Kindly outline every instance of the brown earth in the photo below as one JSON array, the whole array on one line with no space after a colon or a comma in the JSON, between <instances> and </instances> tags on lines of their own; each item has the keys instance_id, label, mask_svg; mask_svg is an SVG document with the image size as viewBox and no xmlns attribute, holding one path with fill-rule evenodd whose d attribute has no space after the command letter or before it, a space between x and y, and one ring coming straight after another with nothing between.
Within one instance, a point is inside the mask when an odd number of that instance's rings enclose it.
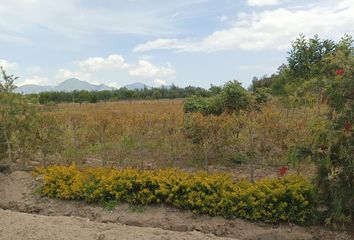
<instances>
[{"instance_id":1,"label":"brown earth","mask_svg":"<svg viewBox=\"0 0 354 240\"><path fill-rule=\"evenodd\" d=\"M225 238L258 240L275 240L282 239L289 240L302 239L306 240L315 239L331 240L329 239L347 240L354 239L353 235L345 232L335 232L320 226L304 227L289 225L271 225L247 222L239 219L229 220L219 217L212 217L204 215L195 215L190 212L162 206L151 206L144 209L135 209L126 204L119 205L112 212L98 205L81 202L56 200L42 197L35 193L39 183L34 180L28 172L17 171L7 174L0 173L0 239L216 239Z\"/></svg>"},{"instance_id":2,"label":"brown earth","mask_svg":"<svg viewBox=\"0 0 354 240\"><path fill-rule=\"evenodd\" d=\"M0 210L0 239L12 240L35 239L51 240L74 239L97 240L103 240L123 239L127 240L144 239L154 240L161 239L181 239L190 240L195 239L199 240L210 239L227 239L217 237L210 234L204 234L200 232L178 232L159 229L157 228L129 226L117 223L103 223L91 222L88 218L59 216L46 216L15 212L7 210Z\"/></svg>"}]
</instances>

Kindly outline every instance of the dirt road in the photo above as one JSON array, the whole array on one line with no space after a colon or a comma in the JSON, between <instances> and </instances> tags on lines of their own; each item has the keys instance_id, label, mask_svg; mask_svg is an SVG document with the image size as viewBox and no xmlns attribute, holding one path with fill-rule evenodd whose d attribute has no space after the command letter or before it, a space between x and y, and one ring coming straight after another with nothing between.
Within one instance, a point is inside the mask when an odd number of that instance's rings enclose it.
<instances>
[{"instance_id":1,"label":"dirt road","mask_svg":"<svg viewBox=\"0 0 354 240\"><path fill-rule=\"evenodd\" d=\"M45 216L15 212L6 210L0 210L0 240L24 240L28 239L45 240L61 240L65 239L76 240L114 240L112 239L131 240L142 239L151 240L166 239L204 240L231 239L229 238L220 238L212 235L194 231L192 232L182 232L168 231L156 228L129 226L117 223L102 223L92 222L88 219L77 217L55 216Z\"/></svg>"}]
</instances>

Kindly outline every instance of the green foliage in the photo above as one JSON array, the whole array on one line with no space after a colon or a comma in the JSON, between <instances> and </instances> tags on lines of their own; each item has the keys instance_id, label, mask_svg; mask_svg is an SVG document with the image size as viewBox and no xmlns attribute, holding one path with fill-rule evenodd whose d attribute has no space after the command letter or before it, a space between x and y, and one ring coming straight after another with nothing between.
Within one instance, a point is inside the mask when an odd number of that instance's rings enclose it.
<instances>
[{"instance_id":1,"label":"green foliage","mask_svg":"<svg viewBox=\"0 0 354 240\"><path fill-rule=\"evenodd\" d=\"M3 80L3 84L0 80L0 93L11 93L15 88L16 90L16 85L15 87L14 82L15 81L19 78L12 75L7 75L5 71L2 66L0 66L0 70L2 75Z\"/></svg>"},{"instance_id":2,"label":"green foliage","mask_svg":"<svg viewBox=\"0 0 354 240\"><path fill-rule=\"evenodd\" d=\"M196 96L192 96L186 99L184 103L184 113L194 112L198 112L206 115L211 114L215 115L219 115L225 112L231 113L232 112L237 112L248 109L251 104L251 97L249 93L243 88L239 82L235 81L228 81L222 89L212 90L217 93L214 97L207 98Z\"/></svg>"},{"instance_id":3,"label":"green foliage","mask_svg":"<svg viewBox=\"0 0 354 240\"><path fill-rule=\"evenodd\" d=\"M352 42L351 36L346 35L338 42L328 39L321 40L316 34L313 38L306 39L304 35L300 35L292 44L292 49L288 52L287 63L280 66L277 73L272 75L269 77L265 76L259 79L254 78L249 89L254 91L260 88L270 88L272 93L276 95L291 96L297 96L301 91L306 92L311 92L317 96L316 100L321 102L323 95L323 89L325 80L334 76L334 66L330 63L330 59L339 51L343 52L347 56L351 54Z\"/></svg>"},{"instance_id":4,"label":"green foliage","mask_svg":"<svg viewBox=\"0 0 354 240\"><path fill-rule=\"evenodd\" d=\"M300 37L295 40L292 45L292 49L288 53L288 65L290 72L290 76L295 80L301 83L305 80L309 79L315 76L321 76L327 74L327 58L335 54L336 48L336 44L331 40L320 40L316 34L313 38L307 40L304 35L300 35Z\"/></svg>"},{"instance_id":5,"label":"green foliage","mask_svg":"<svg viewBox=\"0 0 354 240\"><path fill-rule=\"evenodd\" d=\"M261 78L253 77L251 85L248 87L248 91L254 92L259 89L266 88L271 88L272 85L274 80L275 74L273 74L273 75L269 77L266 75L262 76Z\"/></svg>"},{"instance_id":6,"label":"green foliage","mask_svg":"<svg viewBox=\"0 0 354 240\"><path fill-rule=\"evenodd\" d=\"M238 164L242 164L246 163L248 159L247 159L248 157L243 154L237 154L233 156L230 159L232 163L238 165Z\"/></svg>"},{"instance_id":7,"label":"green foliage","mask_svg":"<svg viewBox=\"0 0 354 240\"><path fill-rule=\"evenodd\" d=\"M148 206L142 205L134 205L130 204L129 206L129 210L135 213L142 213L146 211L147 207Z\"/></svg>"},{"instance_id":8,"label":"green foliage","mask_svg":"<svg viewBox=\"0 0 354 240\"><path fill-rule=\"evenodd\" d=\"M199 112L206 115L207 114L209 114L210 110L210 101L206 98L201 97L197 96L192 96L190 97L185 99L183 110L185 113L192 112Z\"/></svg>"},{"instance_id":9,"label":"green foliage","mask_svg":"<svg viewBox=\"0 0 354 240\"><path fill-rule=\"evenodd\" d=\"M267 102L269 100L270 96L271 89L267 88L257 88L254 92L255 101L257 105Z\"/></svg>"},{"instance_id":10,"label":"green foliage","mask_svg":"<svg viewBox=\"0 0 354 240\"><path fill-rule=\"evenodd\" d=\"M32 143L34 139L31 131L32 131L35 124L36 108L30 103L29 103L27 98L11 93L16 87L13 82L19 78L12 75L7 75L4 69L0 66L3 81L0 81L0 147L1 152L7 154L1 154L0 158L6 158L7 161L15 161L14 156L22 160L22 166L25 167L25 160L28 156L28 153L33 151Z\"/></svg>"},{"instance_id":11,"label":"green foliage","mask_svg":"<svg viewBox=\"0 0 354 240\"><path fill-rule=\"evenodd\" d=\"M172 169L168 170L142 171L131 169L118 170L116 169L88 168L81 171L74 167L52 166L47 168L37 170L34 175L43 175L43 181L42 194L53 198L83 200L90 202L125 202L140 206L150 204L165 204L183 209L187 209L200 214L208 214L212 216L222 216L227 218L238 217L254 221L259 221L275 223L280 222L292 222L300 224L310 224L314 222L316 210L314 187L307 181L299 177L289 176L279 179L263 179L253 184L244 180L235 182L229 175L221 174L209 174L202 172L191 174Z\"/></svg>"},{"instance_id":12,"label":"green foliage","mask_svg":"<svg viewBox=\"0 0 354 240\"><path fill-rule=\"evenodd\" d=\"M229 81L224 87L221 93L221 98L223 103L224 109L227 112L234 112L234 111L238 112L238 111L247 109L249 107L251 100L249 95L243 87L242 87L240 82L234 81Z\"/></svg>"},{"instance_id":13,"label":"green foliage","mask_svg":"<svg viewBox=\"0 0 354 240\"><path fill-rule=\"evenodd\" d=\"M318 179L319 189L324 201L328 208L326 222L336 225L353 220L354 214L354 137L353 133L354 109L354 56L353 47L351 47L352 53L348 55L340 50L330 59L331 63L335 69L340 69L339 74L331 78L326 82L325 93L329 107L328 117L329 125L325 130L321 132L321 137L314 140L314 151L313 157L319 165L319 174Z\"/></svg>"},{"instance_id":14,"label":"green foliage","mask_svg":"<svg viewBox=\"0 0 354 240\"><path fill-rule=\"evenodd\" d=\"M116 200L109 200L105 202L104 205L106 209L106 210L111 211L115 209L118 204L119 206L119 202Z\"/></svg>"},{"instance_id":15,"label":"green foliage","mask_svg":"<svg viewBox=\"0 0 354 240\"><path fill-rule=\"evenodd\" d=\"M41 104L58 103L67 103L74 102L82 104L83 102L93 103L101 101L105 102L109 101L130 100L140 100L147 99L145 100L158 99L173 99L190 97L194 95L202 97L209 97L214 96L219 93L221 87L213 86L208 90L198 87L188 86L184 88L181 88L173 85L169 88L161 87L163 88L147 88L141 89L129 90L125 88L109 91L87 91L57 92L44 92L36 94L32 94L33 96L38 98L38 102Z\"/></svg>"}]
</instances>

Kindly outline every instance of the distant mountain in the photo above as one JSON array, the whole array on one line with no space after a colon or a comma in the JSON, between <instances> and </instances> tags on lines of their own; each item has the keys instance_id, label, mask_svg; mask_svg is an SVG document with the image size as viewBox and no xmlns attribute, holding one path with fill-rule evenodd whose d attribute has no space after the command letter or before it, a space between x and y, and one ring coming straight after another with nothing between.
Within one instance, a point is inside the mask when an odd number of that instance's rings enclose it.
<instances>
[{"instance_id":1,"label":"distant mountain","mask_svg":"<svg viewBox=\"0 0 354 240\"><path fill-rule=\"evenodd\" d=\"M14 92L19 93L27 94L43 92L48 91L63 91L68 92L76 90L97 91L110 90L114 90L115 88L102 84L99 85L91 84L85 81L81 81L81 80L75 78L71 78L64 81L58 85L56 86L43 86L32 84L24 85L20 87L16 88Z\"/></svg>"},{"instance_id":2,"label":"distant mountain","mask_svg":"<svg viewBox=\"0 0 354 240\"><path fill-rule=\"evenodd\" d=\"M146 88L151 88L151 87L145 84L140 82L135 82L137 83L130 84L123 86L123 88L127 88L129 90L133 90L138 89L140 90Z\"/></svg>"},{"instance_id":3,"label":"distant mountain","mask_svg":"<svg viewBox=\"0 0 354 240\"><path fill-rule=\"evenodd\" d=\"M76 90L96 91L109 90L113 90L114 88L104 85L105 84L97 85L91 84L85 81L81 81L81 80L75 78L71 78L64 81L55 87L54 86L53 91L63 91L68 92Z\"/></svg>"},{"instance_id":4,"label":"distant mountain","mask_svg":"<svg viewBox=\"0 0 354 240\"><path fill-rule=\"evenodd\" d=\"M98 85L92 84L85 81L80 80L76 78L71 78L62 82L56 86L43 86L39 85L31 84L24 85L17 88L16 88L14 92L19 93L25 94L38 93L48 91L58 91L56 92L63 91L68 92L76 90L97 91L110 90L108 91L114 90L117 88L107 86L107 85L102 84ZM152 87L140 82L135 82L137 83L134 83L123 86L123 88L127 88L129 90L134 90L138 89L140 90L146 88L151 89ZM170 88L170 86L165 86L162 88Z\"/></svg>"},{"instance_id":5,"label":"distant mountain","mask_svg":"<svg viewBox=\"0 0 354 240\"><path fill-rule=\"evenodd\" d=\"M32 84L26 84L28 85L24 85L15 89L14 92L19 93L27 94L34 93L38 93L48 91L52 91L53 88L50 86L43 86Z\"/></svg>"}]
</instances>

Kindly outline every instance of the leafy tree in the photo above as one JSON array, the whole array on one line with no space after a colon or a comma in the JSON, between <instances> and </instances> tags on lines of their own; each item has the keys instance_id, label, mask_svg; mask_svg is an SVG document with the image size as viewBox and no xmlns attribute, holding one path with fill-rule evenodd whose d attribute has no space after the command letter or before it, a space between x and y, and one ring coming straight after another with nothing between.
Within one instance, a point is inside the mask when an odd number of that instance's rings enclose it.
<instances>
[{"instance_id":1,"label":"leafy tree","mask_svg":"<svg viewBox=\"0 0 354 240\"><path fill-rule=\"evenodd\" d=\"M0 149L4 152L6 146L7 157L11 162L12 158L12 148L10 140L11 136L10 129L10 125L13 120L12 118L14 114L14 108L16 107L14 103L15 102L15 98L12 92L16 87L14 84L14 81L19 78L12 75L7 75L5 71L1 65L0 67L2 77L2 81L0 81L0 118L1 122L0 131ZM0 156L1 158L5 156Z\"/></svg>"},{"instance_id":2,"label":"leafy tree","mask_svg":"<svg viewBox=\"0 0 354 240\"><path fill-rule=\"evenodd\" d=\"M249 93L243 88L239 82L235 81L229 81L221 90L219 93L212 97L206 98L197 96L193 96L185 100L184 107L184 112L199 112L205 115L211 114L215 115L219 115L226 111L229 113L233 112L237 112L241 110L245 110L250 107L251 101L251 97Z\"/></svg>"},{"instance_id":3,"label":"leafy tree","mask_svg":"<svg viewBox=\"0 0 354 240\"><path fill-rule=\"evenodd\" d=\"M208 99L201 97L195 96L191 96L185 100L183 107L183 109L185 113L190 112L199 112L205 114L209 114L209 110L210 106Z\"/></svg>"},{"instance_id":4,"label":"leafy tree","mask_svg":"<svg viewBox=\"0 0 354 240\"><path fill-rule=\"evenodd\" d=\"M95 95L92 91L89 95L89 102L92 103L96 103L98 100L96 94Z\"/></svg>"},{"instance_id":5,"label":"leafy tree","mask_svg":"<svg viewBox=\"0 0 354 240\"><path fill-rule=\"evenodd\" d=\"M252 84L248 87L248 91L254 92L261 88L270 88L274 81L274 78L278 75L274 74L270 77L269 77L266 75L258 79L257 77L253 77Z\"/></svg>"},{"instance_id":6,"label":"leafy tree","mask_svg":"<svg viewBox=\"0 0 354 240\"><path fill-rule=\"evenodd\" d=\"M221 94L221 98L224 106L225 111L230 112L243 110L247 109L250 105L251 100L249 95L246 90L242 87L240 82L234 81L229 81L224 87L222 90Z\"/></svg>"},{"instance_id":7,"label":"leafy tree","mask_svg":"<svg viewBox=\"0 0 354 240\"><path fill-rule=\"evenodd\" d=\"M22 165L24 168L30 152L35 150L34 149L33 145L34 137L32 133L35 123L36 108L30 104L27 98L13 93L11 92L16 88L13 82L19 78L12 75L7 75L4 69L1 66L0 70L1 70L3 82L0 82L0 109L1 129L0 133L5 140L7 156L8 161L15 161L14 156L16 156L22 161Z\"/></svg>"},{"instance_id":8,"label":"leafy tree","mask_svg":"<svg viewBox=\"0 0 354 240\"><path fill-rule=\"evenodd\" d=\"M319 165L318 185L324 202L328 207L326 222L334 224L347 222L353 219L354 215L354 137L353 133L354 109L354 56L353 47L351 47L353 53L347 56L346 51L338 50L336 54L331 60L331 65L337 68L335 76L328 80L325 89L325 93L328 100L329 109L328 116L329 125L326 131L321 132L314 144L313 157Z\"/></svg>"},{"instance_id":9,"label":"leafy tree","mask_svg":"<svg viewBox=\"0 0 354 240\"><path fill-rule=\"evenodd\" d=\"M300 37L295 40L292 45L292 49L288 53L289 55L287 59L290 71L290 75L295 80L299 82L309 79L315 76L326 74L326 70L327 63L326 58L333 55L336 50L336 44L331 40L320 40L317 35L307 41L304 35L300 35Z\"/></svg>"}]
</instances>

